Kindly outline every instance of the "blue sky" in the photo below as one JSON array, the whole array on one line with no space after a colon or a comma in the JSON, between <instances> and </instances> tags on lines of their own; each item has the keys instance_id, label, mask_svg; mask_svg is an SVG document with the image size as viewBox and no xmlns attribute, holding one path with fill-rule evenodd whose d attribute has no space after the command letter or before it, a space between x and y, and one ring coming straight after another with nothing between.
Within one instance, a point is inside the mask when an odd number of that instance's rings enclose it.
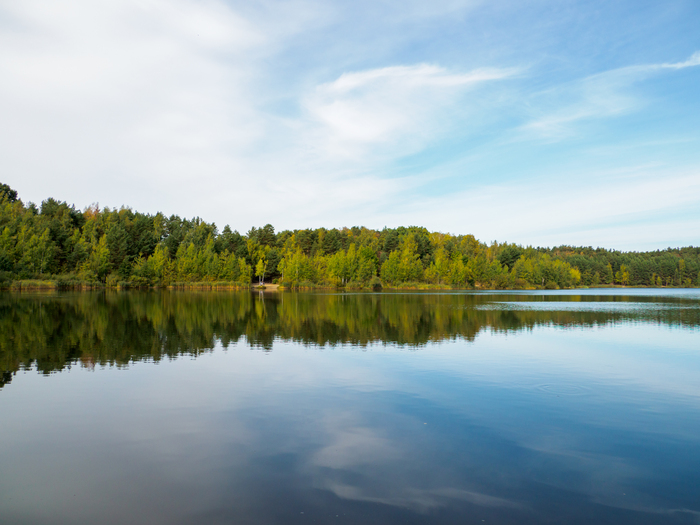
<instances>
[{"instance_id":1,"label":"blue sky","mask_svg":"<svg viewBox=\"0 0 700 525\"><path fill-rule=\"evenodd\" d=\"M39 202L51 195L82 208L90 204L200 217L241 231L270 222L277 228L422 225L436 231L474 234L481 239L540 245L592 245L631 250L700 244L700 5L696 0L659 2L497 1L250 1L137 0L0 1L0 167L3 181L18 189L23 200Z\"/></svg>"}]
</instances>

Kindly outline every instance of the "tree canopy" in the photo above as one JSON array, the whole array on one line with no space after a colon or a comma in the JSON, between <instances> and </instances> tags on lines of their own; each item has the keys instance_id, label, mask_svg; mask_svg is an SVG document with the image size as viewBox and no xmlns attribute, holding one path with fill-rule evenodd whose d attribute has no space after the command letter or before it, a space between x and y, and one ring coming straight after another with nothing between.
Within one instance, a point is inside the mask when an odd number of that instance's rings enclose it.
<instances>
[{"instance_id":1,"label":"tree canopy","mask_svg":"<svg viewBox=\"0 0 700 525\"><path fill-rule=\"evenodd\" d=\"M588 247L559 246L554 248L526 247L515 244L479 241L472 235L450 235L415 226L375 230L362 227L276 231L272 224L251 228L244 235L226 225L220 233L216 225L197 217L192 219L136 212L129 208L111 209L93 205L82 211L49 197L38 206L23 203L14 189L0 183L0 283L23 279L64 279L111 285L126 283L138 286L165 286L179 283L214 282L249 284L257 277L259 282L273 280L289 286L329 286L365 288L409 286L471 288L566 288L581 285L700 286L700 247L690 247L643 252L625 252Z\"/></svg>"}]
</instances>

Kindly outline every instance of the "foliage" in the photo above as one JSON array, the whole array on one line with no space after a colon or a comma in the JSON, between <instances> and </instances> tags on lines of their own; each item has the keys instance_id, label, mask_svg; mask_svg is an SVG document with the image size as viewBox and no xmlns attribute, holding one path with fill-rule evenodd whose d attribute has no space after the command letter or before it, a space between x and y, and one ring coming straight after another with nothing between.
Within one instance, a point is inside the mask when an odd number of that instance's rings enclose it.
<instances>
[{"instance_id":1,"label":"foliage","mask_svg":"<svg viewBox=\"0 0 700 525\"><path fill-rule=\"evenodd\" d=\"M124 207L116 210L93 205L81 212L66 203L49 198L38 207L31 203L25 205L11 187L0 183L0 287L22 279L52 280L65 284L121 286L166 286L189 283L251 283L255 275L260 283L270 279L290 287L344 287L356 289L374 289L382 285L390 287L519 288L569 288L575 286L700 286L700 248L690 247L643 253L610 251L601 248L561 246L554 248L536 248L504 243L482 243L472 235L450 235L415 226L373 230L362 227L331 229L323 228L276 232L272 225L251 228L244 236L226 225L220 234L216 225L198 218L143 214Z\"/></svg>"}]
</instances>

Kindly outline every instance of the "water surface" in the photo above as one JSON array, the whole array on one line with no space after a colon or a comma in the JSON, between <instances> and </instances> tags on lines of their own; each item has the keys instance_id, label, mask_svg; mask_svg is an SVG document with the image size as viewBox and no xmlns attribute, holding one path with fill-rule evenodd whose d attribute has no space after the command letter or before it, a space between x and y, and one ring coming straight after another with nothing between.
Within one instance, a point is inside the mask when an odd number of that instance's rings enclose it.
<instances>
[{"instance_id":1,"label":"water surface","mask_svg":"<svg viewBox=\"0 0 700 525\"><path fill-rule=\"evenodd\" d=\"M0 520L7 524L170 523L700 523L700 293L696 290L652 290L648 289L486 293L294 294L150 292L0 295Z\"/></svg>"}]
</instances>

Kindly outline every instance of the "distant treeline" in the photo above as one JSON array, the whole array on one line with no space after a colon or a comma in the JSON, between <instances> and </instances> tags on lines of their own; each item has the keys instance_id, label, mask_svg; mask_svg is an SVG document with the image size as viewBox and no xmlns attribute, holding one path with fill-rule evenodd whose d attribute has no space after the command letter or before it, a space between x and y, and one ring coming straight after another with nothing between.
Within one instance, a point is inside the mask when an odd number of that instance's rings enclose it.
<instances>
[{"instance_id":1,"label":"distant treeline","mask_svg":"<svg viewBox=\"0 0 700 525\"><path fill-rule=\"evenodd\" d=\"M618 284L636 286L700 286L700 246L649 252L618 252L599 248L562 246L555 248L523 247L515 244L479 242L473 235L450 235L416 227L385 228L381 231L358 227L338 229L312 229L276 232L271 224L241 234L226 225L220 233L215 224L196 218L189 220L173 216L143 214L127 208L113 209L92 206L82 211L50 197L39 205L23 203L9 186L0 183L0 286L11 286L13 282L32 279L67 285L175 286L196 283L217 283L247 286L256 280L274 281L289 287L327 286L353 288L406 287L435 287L511 289L540 287L561 288Z\"/></svg>"}]
</instances>

